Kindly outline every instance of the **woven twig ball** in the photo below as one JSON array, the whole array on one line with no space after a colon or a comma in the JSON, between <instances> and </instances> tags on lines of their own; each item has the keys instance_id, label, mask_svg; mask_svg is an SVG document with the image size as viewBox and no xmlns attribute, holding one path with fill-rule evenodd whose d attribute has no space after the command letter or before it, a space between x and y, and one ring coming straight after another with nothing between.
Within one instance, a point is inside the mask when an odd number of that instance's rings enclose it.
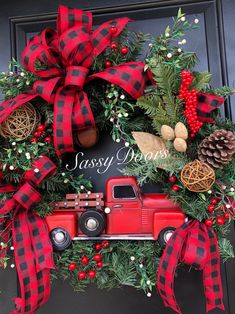
<instances>
[{"instance_id":1,"label":"woven twig ball","mask_svg":"<svg viewBox=\"0 0 235 314\"><path fill-rule=\"evenodd\" d=\"M181 180L187 189L193 192L205 192L209 190L214 183L215 181L215 173L213 169L207 164L198 160L194 160L194 161L189 163L185 165L181 172Z\"/></svg>"},{"instance_id":2,"label":"woven twig ball","mask_svg":"<svg viewBox=\"0 0 235 314\"><path fill-rule=\"evenodd\" d=\"M35 109L32 104L28 103L26 103L19 107L10 114L0 125L0 135L4 137L5 138L9 138L22 140L25 139L31 135L35 129L37 125L38 121L37 113Z\"/></svg>"}]
</instances>

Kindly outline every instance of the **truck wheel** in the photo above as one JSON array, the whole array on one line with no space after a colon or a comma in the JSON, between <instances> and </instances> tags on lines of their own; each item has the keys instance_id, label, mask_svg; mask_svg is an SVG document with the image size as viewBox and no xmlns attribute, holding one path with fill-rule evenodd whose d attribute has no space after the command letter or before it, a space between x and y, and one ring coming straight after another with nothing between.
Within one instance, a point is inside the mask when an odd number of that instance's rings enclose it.
<instances>
[{"instance_id":1,"label":"truck wheel","mask_svg":"<svg viewBox=\"0 0 235 314\"><path fill-rule=\"evenodd\" d=\"M50 233L50 237L52 244L53 248L57 251L63 251L71 245L71 239L69 233L63 228L54 228Z\"/></svg>"},{"instance_id":2,"label":"truck wheel","mask_svg":"<svg viewBox=\"0 0 235 314\"><path fill-rule=\"evenodd\" d=\"M158 241L161 247L165 247L170 238L174 232L175 230L175 228L171 227L167 227L163 229L160 233L158 239Z\"/></svg>"},{"instance_id":3,"label":"truck wheel","mask_svg":"<svg viewBox=\"0 0 235 314\"><path fill-rule=\"evenodd\" d=\"M90 209L84 212L83 212L79 218L79 226L82 232L86 235L90 237L94 237L98 236L102 233L106 226L106 216L102 211L98 211L94 209Z\"/></svg>"}]
</instances>

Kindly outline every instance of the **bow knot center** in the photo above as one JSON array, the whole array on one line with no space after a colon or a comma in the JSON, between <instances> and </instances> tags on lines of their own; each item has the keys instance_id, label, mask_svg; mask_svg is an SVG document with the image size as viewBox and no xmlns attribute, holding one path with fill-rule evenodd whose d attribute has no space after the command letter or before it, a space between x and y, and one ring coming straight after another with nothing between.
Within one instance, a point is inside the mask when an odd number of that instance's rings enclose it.
<instances>
[{"instance_id":1,"label":"bow knot center","mask_svg":"<svg viewBox=\"0 0 235 314\"><path fill-rule=\"evenodd\" d=\"M78 90L82 90L86 80L89 70L88 68L81 66L68 66L66 69L65 83L63 84L66 86L76 86L80 89Z\"/></svg>"}]
</instances>

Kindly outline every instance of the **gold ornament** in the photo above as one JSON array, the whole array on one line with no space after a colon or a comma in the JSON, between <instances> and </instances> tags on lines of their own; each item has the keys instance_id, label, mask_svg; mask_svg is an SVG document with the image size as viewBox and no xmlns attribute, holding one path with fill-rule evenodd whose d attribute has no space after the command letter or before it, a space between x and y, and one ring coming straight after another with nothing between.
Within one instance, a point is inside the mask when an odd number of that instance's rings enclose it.
<instances>
[{"instance_id":1,"label":"gold ornament","mask_svg":"<svg viewBox=\"0 0 235 314\"><path fill-rule=\"evenodd\" d=\"M4 137L5 138L9 138L23 140L27 138L32 134L36 127L38 123L38 119L36 110L35 109L32 104L28 103L26 103L19 107L10 114L0 125L0 135Z\"/></svg>"},{"instance_id":2,"label":"gold ornament","mask_svg":"<svg viewBox=\"0 0 235 314\"><path fill-rule=\"evenodd\" d=\"M198 160L194 160L194 161L189 163L185 165L181 172L181 180L187 189L193 192L205 192L209 190L214 183L215 181L215 173L213 169L207 164Z\"/></svg>"}]
</instances>

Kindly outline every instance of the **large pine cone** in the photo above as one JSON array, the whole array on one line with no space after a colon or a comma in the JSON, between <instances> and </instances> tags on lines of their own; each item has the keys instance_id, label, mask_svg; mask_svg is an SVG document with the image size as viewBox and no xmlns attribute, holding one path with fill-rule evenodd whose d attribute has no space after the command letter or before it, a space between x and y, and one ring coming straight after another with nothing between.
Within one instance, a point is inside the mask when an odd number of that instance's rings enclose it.
<instances>
[{"instance_id":1,"label":"large pine cone","mask_svg":"<svg viewBox=\"0 0 235 314\"><path fill-rule=\"evenodd\" d=\"M223 129L216 131L209 136L204 139L200 144L198 150L198 157L201 161L205 162L210 165L214 168L222 168L224 164L226 164L230 162L235 151L235 135L231 131L227 131Z\"/></svg>"}]
</instances>

